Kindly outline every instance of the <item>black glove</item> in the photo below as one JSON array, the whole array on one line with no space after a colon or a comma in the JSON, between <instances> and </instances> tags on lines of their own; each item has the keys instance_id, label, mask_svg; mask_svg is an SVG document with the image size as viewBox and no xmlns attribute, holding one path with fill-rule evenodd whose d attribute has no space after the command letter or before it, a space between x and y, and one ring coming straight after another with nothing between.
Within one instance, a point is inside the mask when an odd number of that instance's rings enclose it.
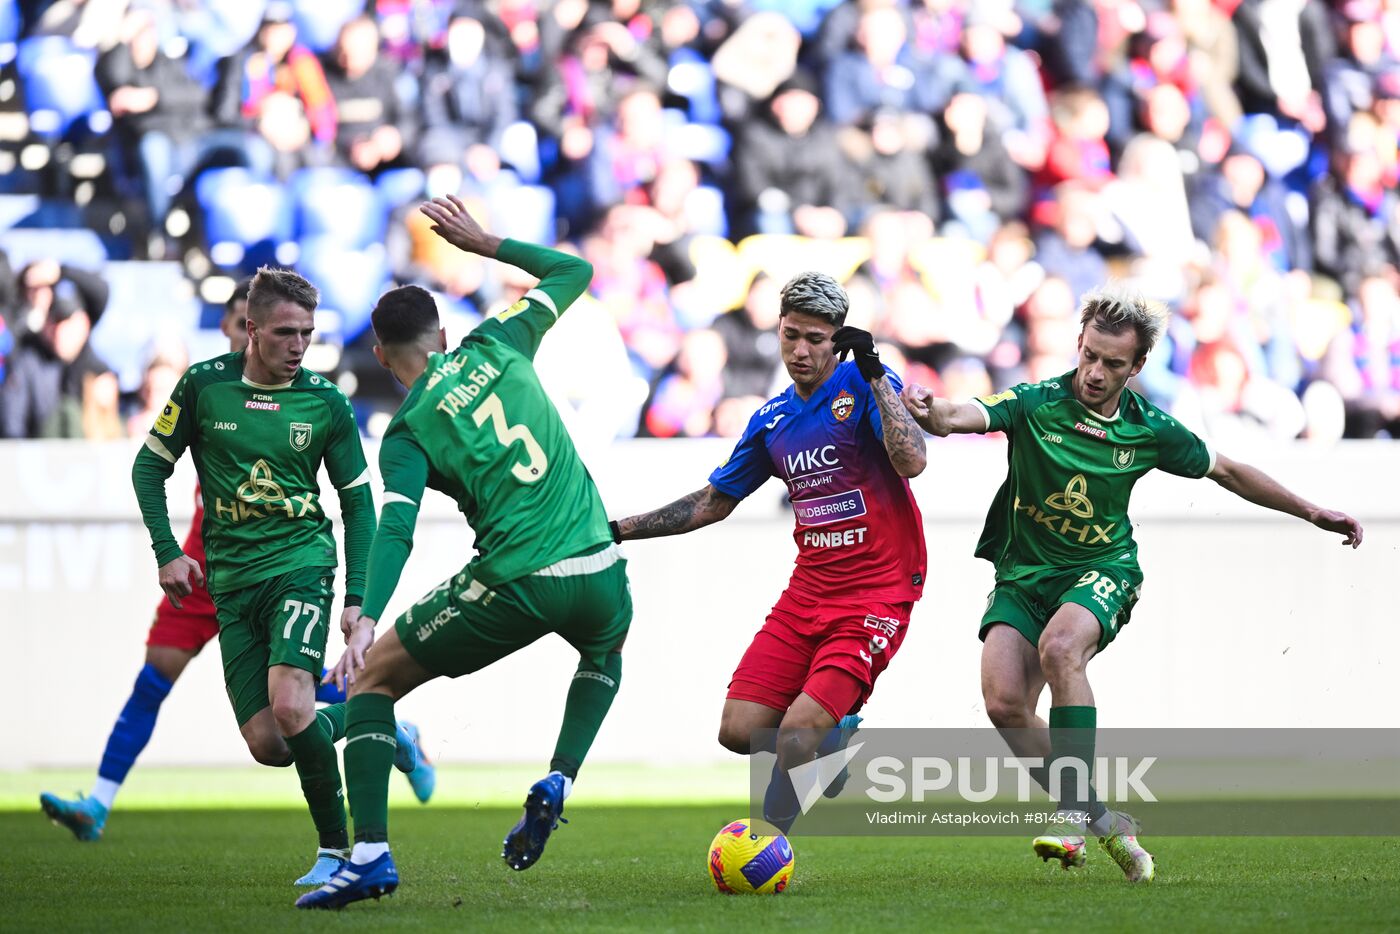
<instances>
[{"instance_id":1,"label":"black glove","mask_svg":"<svg viewBox=\"0 0 1400 934\"><path fill-rule=\"evenodd\" d=\"M874 344L873 336L868 332L851 326L843 326L834 332L832 339L834 351L838 359L842 359L848 352L852 354L862 378L869 382L877 379L885 375L885 370Z\"/></svg>"}]
</instances>

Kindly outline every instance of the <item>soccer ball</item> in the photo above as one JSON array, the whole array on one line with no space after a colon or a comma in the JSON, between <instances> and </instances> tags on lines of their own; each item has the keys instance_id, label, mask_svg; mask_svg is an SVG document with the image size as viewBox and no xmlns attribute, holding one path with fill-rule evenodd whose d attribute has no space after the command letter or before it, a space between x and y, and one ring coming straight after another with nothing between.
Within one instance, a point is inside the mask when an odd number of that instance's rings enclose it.
<instances>
[{"instance_id":1,"label":"soccer ball","mask_svg":"<svg viewBox=\"0 0 1400 934\"><path fill-rule=\"evenodd\" d=\"M748 819L732 821L716 835L710 846L708 862L711 878L717 890L727 894L747 893L774 894L783 892L789 883L794 867L794 853L785 835L777 833L767 835L759 833Z\"/></svg>"}]
</instances>

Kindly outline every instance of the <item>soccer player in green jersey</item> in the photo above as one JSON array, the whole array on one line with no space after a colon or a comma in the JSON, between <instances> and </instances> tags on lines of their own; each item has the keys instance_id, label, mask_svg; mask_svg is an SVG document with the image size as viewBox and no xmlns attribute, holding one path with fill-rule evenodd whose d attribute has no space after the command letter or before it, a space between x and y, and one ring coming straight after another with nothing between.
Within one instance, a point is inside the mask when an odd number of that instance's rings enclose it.
<instances>
[{"instance_id":1,"label":"soccer player in green jersey","mask_svg":"<svg viewBox=\"0 0 1400 934\"><path fill-rule=\"evenodd\" d=\"M1165 310L1116 285L1091 292L1082 299L1078 368L1062 376L961 404L934 397L926 387L910 385L902 398L920 425L934 435L1002 431L1010 440L1008 476L992 503L976 553L995 565L995 585L981 622L983 698L989 717L1018 756L1042 761L1030 772L1047 791L1056 783L1062 816L1032 843L1038 856L1058 859L1065 868L1084 864L1086 833L1092 832L1132 882L1152 880L1153 860L1137 841L1138 825L1128 816L1105 808L1087 783L1094 759L1095 700L1085 669L1090 659L1107 648L1128 621L1143 581L1127 508L1133 484L1154 467L1187 478L1207 477L1252 503L1299 517L1323 530L1343 535L1343 545L1360 546L1364 530L1352 516L1311 504L1255 468L1213 452L1205 442L1125 385L1138 372L1166 325ZM1048 683L1052 703L1048 725L1035 715L1038 697ZM1085 781L1052 781L1052 776L1080 775Z\"/></svg>"},{"instance_id":2,"label":"soccer player in green jersey","mask_svg":"<svg viewBox=\"0 0 1400 934\"><path fill-rule=\"evenodd\" d=\"M195 585L205 585L215 604L226 687L241 732L256 762L279 767L295 764L320 841L315 866L297 884L320 885L346 862L349 842L334 742L344 734L344 704L315 709L316 682L326 650L337 555L330 524L323 507L317 473L323 463L339 494L345 532L346 592L341 628L347 633L358 617L375 520L367 466L349 402L331 381L300 366L313 331L313 313L320 297L314 286L292 271L264 267L252 281L247 300L247 348L193 365L181 379L133 464L133 483L159 568L159 584L176 609ZM205 504L203 528L207 573L179 547L170 529L164 485L187 448L194 460ZM399 768L411 772L416 764L416 744L407 743Z\"/></svg>"},{"instance_id":3,"label":"soccer player in green jersey","mask_svg":"<svg viewBox=\"0 0 1400 934\"><path fill-rule=\"evenodd\" d=\"M330 675L350 681L345 766L355 834L352 862L325 886L298 899L298 908L333 908L395 890L399 877L388 846L386 797L389 765L394 755L393 710L396 701L430 679L474 672L554 632L579 652L549 773L529 789L523 817L506 836L502 857L516 871L537 863L582 763L615 697L621 677L621 648L633 615L624 562L613 540L599 495L531 363L545 333L590 283L591 266L575 256L486 234L456 198L422 205L437 234L460 249L517 266L541 280L514 305L474 329L460 345L448 351L432 295L412 285L383 295L372 315L377 357L409 391L384 436L379 460L386 490L361 614L352 626L345 655ZM421 498L429 486L452 497L474 530L477 554L462 570L417 601L375 642L374 628L392 596L409 553Z\"/></svg>"}]
</instances>

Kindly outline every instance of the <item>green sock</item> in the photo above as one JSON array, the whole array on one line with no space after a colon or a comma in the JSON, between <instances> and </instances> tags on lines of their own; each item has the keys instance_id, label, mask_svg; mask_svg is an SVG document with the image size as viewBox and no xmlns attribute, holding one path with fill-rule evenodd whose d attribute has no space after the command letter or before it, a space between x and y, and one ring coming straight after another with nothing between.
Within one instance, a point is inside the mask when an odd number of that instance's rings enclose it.
<instances>
[{"instance_id":1,"label":"green sock","mask_svg":"<svg viewBox=\"0 0 1400 934\"><path fill-rule=\"evenodd\" d=\"M356 842L374 843L387 841L387 802L389 778L397 750L394 701L385 694L365 693L352 696L347 703L348 715L347 741L344 753L346 775Z\"/></svg>"},{"instance_id":2,"label":"green sock","mask_svg":"<svg viewBox=\"0 0 1400 934\"><path fill-rule=\"evenodd\" d=\"M620 651L608 654L601 670L587 660L581 660L567 695L563 721L550 768L574 779L605 718L618 690L621 676L622 663Z\"/></svg>"},{"instance_id":3,"label":"green sock","mask_svg":"<svg viewBox=\"0 0 1400 934\"><path fill-rule=\"evenodd\" d=\"M1091 783L1094 759L1096 720L1096 708L1091 706L1051 707L1049 719L1051 750L1049 769L1052 785L1057 778L1060 786L1059 806L1062 810L1100 811ZM1081 763L1087 784L1087 795L1080 798L1077 775L1071 768L1060 770L1056 768L1064 759Z\"/></svg>"},{"instance_id":4,"label":"green sock","mask_svg":"<svg viewBox=\"0 0 1400 934\"><path fill-rule=\"evenodd\" d=\"M325 706L317 710L316 719L332 743L337 742L346 736L346 722L347 718L346 703L342 702Z\"/></svg>"},{"instance_id":5,"label":"green sock","mask_svg":"<svg viewBox=\"0 0 1400 934\"><path fill-rule=\"evenodd\" d=\"M300 733L286 738L313 821L319 834L321 847L345 849L349 844L340 773L335 748L317 717Z\"/></svg>"}]
</instances>

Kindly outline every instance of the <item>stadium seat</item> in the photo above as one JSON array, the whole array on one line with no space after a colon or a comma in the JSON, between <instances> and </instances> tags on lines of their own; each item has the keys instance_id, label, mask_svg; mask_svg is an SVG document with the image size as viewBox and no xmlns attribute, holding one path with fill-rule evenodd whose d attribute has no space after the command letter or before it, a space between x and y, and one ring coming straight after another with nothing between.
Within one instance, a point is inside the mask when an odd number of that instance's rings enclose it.
<instances>
[{"instance_id":1,"label":"stadium seat","mask_svg":"<svg viewBox=\"0 0 1400 934\"><path fill-rule=\"evenodd\" d=\"M12 268L18 270L34 260L48 258L55 259L63 264L98 270L108 260L108 252L100 237L90 229L17 229L0 231L0 250L6 254Z\"/></svg>"},{"instance_id":2,"label":"stadium seat","mask_svg":"<svg viewBox=\"0 0 1400 934\"><path fill-rule=\"evenodd\" d=\"M506 128L502 135L499 155L502 162L512 168L523 182L533 185L539 182L542 170L540 156L538 135L534 125L524 121L517 121Z\"/></svg>"},{"instance_id":3,"label":"stadium seat","mask_svg":"<svg viewBox=\"0 0 1400 934\"><path fill-rule=\"evenodd\" d=\"M725 237L729 234L723 193L718 187L702 185L689 194L685 203L684 210L692 234Z\"/></svg>"},{"instance_id":4,"label":"stadium seat","mask_svg":"<svg viewBox=\"0 0 1400 934\"><path fill-rule=\"evenodd\" d=\"M390 280L390 268L387 252L382 244L372 244L363 249L349 249L332 237L320 236L303 241L296 268L321 290L321 309L339 316L339 333L334 333L334 329L323 329L323 338L349 343L362 333L369 324L370 312Z\"/></svg>"},{"instance_id":5,"label":"stadium seat","mask_svg":"<svg viewBox=\"0 0 1400 934\"><path fill-rule=\"evenodd\" d=\"M423 171L415 167L407 167L386 170L375 179L374 186L388 209L399 207L424 197L426 184L426 177Z\"/></svg>"},{"instance_id":6,"label":"stadium seat","mask_svg":"<svg viewBox=\"0 0 1400 934\"><path fill-rule=\"evenodd\" d=\"M6 64L14 58L16 51L15 44L19 34L20 22L20 14L17 0L0 0L0 65Z\"/></svg>"},{"instance_id":7,"label":"stadium seat","mask_svg":"<svg viewBox=\"0 0 1400 934\"><path fill-rule=\"evenodd\" d=\"M277 247L292 237L291 200L285 188L275 181L261 178L244 168L217 168L202 173L196 184L196 198L203 216L206 242L212 262L219 267L252 272L258 265L274 261Z\"/></svg>"},{"instance_id":8,"label":"stadium seat","mask_svg":"<svg viewBox=\"0 0 1400 934\"><path fill-rule=\"evenodd\" d=\"M86 120L91 131L100 134L110 129L111 119L93 73L96 57L95 50L77 48L67 38L59 36L42 36L23 40L18 47L16 65L23 89L31 129L36 135L52 140L61 139L79 120Z\"/></svg>"},{"instance_id":9,"label":"stadium seat","mask_svg":"<svg viewBox=\"0 0 1400 934\"><path fill-rule=\"evenodd\" d=\"M298 41L318 53L327 51L335 44L342 26L365 8L362 0L294 0L294 20L298 30Z\"/></svg>"},{"instance_id":10,"label":"stadium seat","mask_svg":"<svg viewBox=\"0 0 1400 934\"><path fill-rule=\"evenodd\" d=\"M556 238L555 217L555 196L552 190L542 185L494 186L486 194L493 229L501 236L534 243L553 244Z\"/></svg>"},{"instance_id":11,"label":"stadium seat","mask_svg":"<svg viewBox=\"0 0 1400 934\"><path fill-rule=\"evenodd\" d=\"M289 182L296 208L296 232L298 239L328 237L346 248L359 249L383 240L387 219L385 204L379 193L366 177L355 171L330 168L308 168L297 172Z\"/></svg>"},{"instance_id":12,"label":"stadium seat","mask_svg":"<svg viewBox=\"0 0 1400 934\"><path fill-rule=\"evenodd\" d=\"M669 108L664 111L667 126L666 143L668 151L672 154L714 167L721 167L727 162L731 144L731 136L722 128L712 124L688 122L684 112Z\"/></svg>"},{"instance_id":13,"label":"stadium seat","mask_svg":"<svg viewBox=\"0 0 1400 934\"><path fill-rule=\"evenodd\" d=\"M688 106L687 116L691 122L717 125L721 118L721 111L717 96L715 79L710 64L696 51L686 48L682 48L673 53L667 82L669 90L686 99Z\"/></svg>"}]
</instances>

